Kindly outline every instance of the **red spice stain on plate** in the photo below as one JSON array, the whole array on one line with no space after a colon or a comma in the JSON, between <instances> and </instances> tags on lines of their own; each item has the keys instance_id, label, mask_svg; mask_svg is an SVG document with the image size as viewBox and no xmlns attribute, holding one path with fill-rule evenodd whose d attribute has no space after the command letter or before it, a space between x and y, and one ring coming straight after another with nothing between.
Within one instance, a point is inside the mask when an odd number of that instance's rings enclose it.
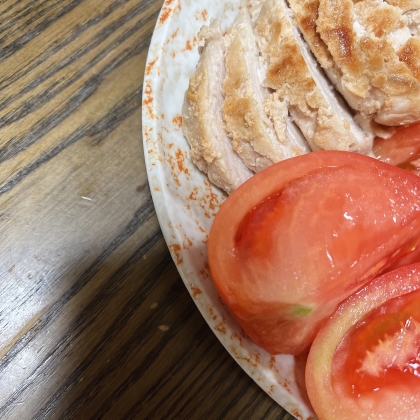
<instances>
[{"instance_id":1,"label":"red spice stain on plate","mask_svg":"<svg viewBox=\"0 0 420 420\"><path fill-rule=\"evenodd\" d=\"M278 373L279 371L275 365L276 361L275 355L270 357L269 368L272 370Z\"/></svg>"},{"instance_id":2,"label":"red spice stain on plate","mask_svg":"<svg viewBox=\"0 0 420 420\"><path fill-rule=\"evenodd\" d=\"M242 341L242 337L240 337L237 333L233 333L231 336L232 341L233 340L237 340L239 344L239 345L242 349L244 347Z\"/></svg>"},{"instance_id":3,"label":"red spice stain on plate","mask_svg":"<svg viewBox=\"0 0 420 420\"><path fill-rule=\"evenodd\" d=\"M163 6L161 12L159 19L159 24L161 25L171 16L174 11L178 9L181 10L181 6L179 2L177 6L171 7L170 7L174 1L175 0L166 0L166 1Z\"/></svg>"},{"instance_id":4,"label":"red spice stain on plate","mask_svg":"<svg viewBox=\"0 0 420 420\"><path fill-rule=\"evenodd\" d=\"M144 91L144 96L145 96L142 103L148 112L150 118L153 119L159 119L154 111L153 103L154 101L153 91L152 89L150 80L146 80L146 85Z\"/></svg>"},{"instance_id":5,"label":"red spice stain on plate","mask_svg":"<svg viewBox=\"0 0 420 420\"><path fill-rule=\"evenodd\" d=\"M201 270L200 271L200 275L201 275L203 279L209 279L210 277L209 269L207 267L209 266L205 267Z\"/></svg>"},{"instance_id":6,"label":"red spice stain on plate","mask_svg":"<svg viewBox=\"0 0 420 420\"><path fill-rule=\"evenodd\" d=\"M176 128L176 130L179 130L182 126L182 117L181 115L177 115L177 116L173 118L172 122L175 124Z\"/></svg>"},{"instance_id":7,"label":"red spice stain on plate","mask_svg":"<svg viewBox=\"0 0 420 420\"><path fill-rule=\"evenodd\" d=\"M171 168L172 177L177 185L180 187L181 185L181 183L178 176L179 175L176 170L176 164L175 159L170 153L166 159Z\"/></svg>"},{"instance_id":8,"label":"red spice stain on plate","mask_svg":"<svg viewBox=\"0 0 420 420\"><path fill-rule=\"evenodd\" d=\"M183 51L192 51L194 46L197 44L198 40L196 36L191 40L193 41L188 40L186 41L185 48Z\"/></svg>"},{"instance_id":9,"label":"red spice stain on plate","mask_svg":"<svg viewBox=\"0 0 420 420\"><path fill-rule=\"evenodd\" d=\"M190 200L196 200L196 197L198 193L198 189L196 186L191 193L189 197Z\"/></svg>"},{"instance_id":10,"label":"red spice stain on plate","mask_svg":"<svg viewBox=\"0 0 420 420\"><path fill-rule=\"evenodd\" d=\"M291 414L295 416L298 420L299 419L303 420L303 418L299 412L295 409L291 411Z\"/></svg>"},{"instance_id":11,"label":"red spice stain on plate","mask_svg":"<svg viewBox=\"0 0 420 420\"><path fill-rule=\"evenodd\" d=\"M218 315L214 313L213 307L214 306L211 305L207 306L207 309L211 318L213 319L211 320L216 320L218 317Z\"/></svg>"},{"instance_id":12,"label":"red spice stain on plate","mask_svg":"<svg viewBox=\"0 0 420 420\"><path fill-rule=\"evenodd\" d=\"M143 101L143 105L151 103L153 100L153 95L152 97L153 92L150 80L147 80L146 82L146 86L144 90L144 93L146 97Z\"/></svg>"},{"instance_id":13,"label":"red spice stain on plate","mask_svg":"<svg viewBox=\"0 0 420 420\"><path fill-rule=\"evenodd\" d=\"M203 11L195 13L195 17L196 21L206 21L208 16L208 13L206 9L203 10Z\"/></svg>"},{"instance_id":14,"label":"red spice stain on plate","mask_svg":"<svg viewBox=\"0 0 420 420\"><path fill-rule=\"evenodd\" d=\"M211 184L208 181L204 180L205 191L203 195L199 199L199 203L202 208L204 212L205 217L210 218L213 216L215 216L221 204L219 201L219 196L213 192Z\"/></svg>"},{"instance_id":15,"label":"red spice stain on plate","mask_svg":"<svg viewBox=\"0 0 420 420\"><path fill-rule=\"evenodd\" d=\"M203 293L201 289L195 286L191 286L192 295L193 299L196 299L198 295L202 294Z\"/></svg>"},{"instance_id":16,"label":"red spice stain on plate","mask_svg":"<svg viewBox=\"0 0 420 420\"><path fill-rule=\"evenodd\" d=\"M181 188L181 183L179 177L182 174L186 175L188 180L190 174L188 169L184 165L187 153L178 148L176 152L174 157L172 153L165 154L167 161L171 169L172 177L177 185Z\"/></svg>"},{"instance_id":17,"label":"red spice stain on plate","mask_svg":"<svg viewBox=\"0 0 420 420\"><path fill-rule=\"evenodd\" d=\"M204 180L204 184L205 190L199 190L196 186L192 191L188 198L191 200L199 202L199 206L204 210L204 216L211 219L211 216L215 216L221 204L220 200L218 195L213 192L211 184L208 181ZM199 229L203 232L206 230Z\"/></svg>"},{"instance_id":18,"label":"red spice stain on plate","mask_svg":"<svg viewBox=\"0 0 420 420\"><path fill-rule=\"evenodd\" d=\"M222 333L222 334L226 334L227 330L224 317L223 317L221 322L213 328L216 330Z\"/></svg>"},{"instance_id":19,"label":"red spice stain on plate","mask_svg":"<svg viewBox=\"0 0 420 420\"><path fill-rule=\"evenodd\" d=\"M249 363L252 367L256 368L259 366L260 362L260 354L258 353L254 354L250 354L247 356L243 356L239 354L236 347L232 346L230 348L231 352L234 356L236 358L240 360L243 360Z\"/></svg>"},{"instance_id":20,"label":"red spice stain on plate","mask_svg":"<svg viewBox=\"0 0 420 420\"><path fill-rule=\"evenodd\" d=\"M145 151L149 156L153 156L154 159L158 161L162 161L162 159L160 156L159 149L157 143L158 142L153 141L153 137L151 137L151 133L150 132L154 129L150 128L149 131L146 126L143 129L143 135L146 141L147 147L149 147ZM154 165L154 163L151 164ZM160 135L159 133L158 136Z\"/></svg>"},{"instance_id":21,"label":"red spice stain on plate","mask_svg":"<svg viewBox=\"0 0 420 420\"><path fill-rule=\"evenodd\" d=\"M143 128L143 136L147 144L150 143L151 140L150 135L150 131L154 130L152 129L154 128L150 128L149 131L145 125Z\"/></svg>"},{"instance_id":22,"label":"red spice stain on plate","mask_svg":"<svg viewBox=\"0 0 420 420\"><path fill-rule=\"evenodd\" d=\"M155 63L157 62L158 58L155 58L155 59L151 61L147 64L145 73L146 75L150 75L152 69Z\"/></svg>"},{"instance_id":23,"label":"red spice stain on plate","mask_svg":"<svg viewBox=\"0 0 420 420\"><path fill-rule=\"evenodd\" d=\"M171 14L173 11L174 10L168 7L169 6L170 6L173 1L174 0L167 0L163 6L161 14L159 18L159 23L162 24L164 23Z\"/></svg>"},{"instance_id":24,"label":"red spice stain on plate","mask_svg":"<svg viewBox=\"0 0 420 420\"><path fill-rule=\"evenodd\" d=\"M290 389L290 380L289 382L286 378L285 381L283 382L284 383L278 382L288 393L292 395L292 391Z\"/></svg>"},{"instance_id":25,"label":"red spice stain on plate","mask_svg":"<svg viewBox=\"0 0 420 420\"><path fill-rule=\"evenodd\" d=\"M209 209L218 211L217 210L219 209L221 203L219 203L219 198L217 194L213 193L212 187L210 183L206 181L205 182L206 189L207 191L206 198L207 204Z\"/></svg>"},{"instance_id":26,"label":"red spice stain on plate","mask_svg":"<svg viewBox=\"0 0 420 420\"><path fill-rule=\"evenodd\" d=\"M185 241L183 243L183 249L188 249L189 246L190 248L193 244L192 240L188 237L186 233L184 233L184 237Z\"/></svg>"},{"instance_id":27,"label":"red spice stain on plate","mask_svg":"<svg viewBox=\"0 0 420 420\"><path fill-rule=\"evenodd\" d=\"M172 254L175 256L176 262L177 265L181 264L183 261L182 257L180 256L181 246L178 244L172 244L168 246L168 247Z\"/></svg>"},{"instance_id":28,"label":"red spice stain on plate","mask_svg":"<svg viewBox=\"0 0 420 420\"><path fill-rule=\"evenodd\" d=\"M177 164L178 166L179 171L184 173L187 175L189 175L189 173L188 169L184 167L184 163L185 159L184 152L180 149L178 149L176 153Z\"/></svg>"},{"instance_id":29,"label":"red spice stain on plate","mask_svg":"<svg viewBox=\"0 0 420 420\"><path fill-rule=\"evenodd\" d=\"M271 385L267 393L271 396L273 393L275 389L275 386L273 385Z\"/></svg>"},{"instance_id":30,"label":"red spice stain on plate","mask_svg":"<svg viewBox=\"0 0 420 420\"><path fill-rule=\"evenodd\" d=\"M249 358L242 358L245 360L252 366L256 368L259 366L260 360L260 354L258 353L256 354L251 354Z\"/></svg>"},{"instance_id":31,"label":"red spice stain on plate","mask_svg":"<svg viewBox=\"0 0 420 420\"><path fill-rule=\"evenodd\" d=\"M200 225L198 221L196 219L195 223L196 221L197 226L200 231L201 232L206 234L207 240L208 238L208 231L204 228L201 226Z\"/></svg>"}]
</instances>

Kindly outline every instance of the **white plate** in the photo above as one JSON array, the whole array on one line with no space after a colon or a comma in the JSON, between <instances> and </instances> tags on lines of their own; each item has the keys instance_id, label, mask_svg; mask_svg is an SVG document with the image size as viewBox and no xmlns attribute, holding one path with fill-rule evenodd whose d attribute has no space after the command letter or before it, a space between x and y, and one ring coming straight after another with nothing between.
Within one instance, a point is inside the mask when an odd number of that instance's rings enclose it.
<instances>
[{"instance_id":1,"label":"white plate","mask_svg":"<svg viewBox=\"0 0 420 420\"><path fill-rule=\"evenodd\" d=\"M166 0L160 13L149 50L143 88L143 131L144 151L149 182L157 215L166 241L179 272L195 303L210 327L230 354L258 385L279 404L299 419L315 420L315 415L309 405L303 383L303 367L301 362L288 355L272 356L248 339L221 302L210 278L207 260L207 236L214 217L225 196L221 191L212 186L192 162L189 156L189 147L182 133L181 109L189 78L194 71L198 60L198 40L196 35L203 24L208 24L213 17L217 17L225 30L230 25L240 7L247 7L246 0Z\"/></svg>"}]
</instances>

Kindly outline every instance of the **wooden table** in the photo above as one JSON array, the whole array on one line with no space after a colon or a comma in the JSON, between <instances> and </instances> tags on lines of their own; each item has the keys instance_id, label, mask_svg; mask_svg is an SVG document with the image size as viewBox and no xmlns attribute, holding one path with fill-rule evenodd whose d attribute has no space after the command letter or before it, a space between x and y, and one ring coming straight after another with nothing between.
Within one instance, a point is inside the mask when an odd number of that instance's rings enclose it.
<instances>
[{"instance_id":1,"label":"wooden table","mask_svg":"<svg viewBox=\"0 0 420 420\"><path fill-rule=\"evenodd\" d=\"M162 237L151 198L143 158L141 128L142 80L148 48L162 0L3 0L0 4L0 306L0 419L292 419L247 377L223 348L201 317L178 274Z\"/></svg>"}]
</instances>

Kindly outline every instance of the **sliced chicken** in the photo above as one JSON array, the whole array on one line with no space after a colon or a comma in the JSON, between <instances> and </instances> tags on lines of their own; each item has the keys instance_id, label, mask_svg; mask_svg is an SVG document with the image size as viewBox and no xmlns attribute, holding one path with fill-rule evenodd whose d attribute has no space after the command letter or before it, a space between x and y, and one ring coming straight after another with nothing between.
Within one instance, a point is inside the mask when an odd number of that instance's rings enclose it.
<instances>
[{"instance_id":1,"label":"sliced chicken","mask_svg":"<svg viewBox=\"0 0 420 420\"><path fill-rule=\"evenodd\" d=\"M333 79L334 82L341 77L339 70L335 66L334 61L329 51L327 46L321 38L317 31L316 22L318 18L319 0L288 0L288 3L294 15L295 21L305 40L318 61L322 68L328 72L328 76Z\"/></svg>"},{"instance_id":2,"label":"sliced chicken","mask_svg":"<svg viewBox=\"0 0 420 420\"><path fill-rule=\"evenodd\" d=\"M341 81L342 74L340 70L336 65L326 45L317 31L316 23L318 18L319 0L287 0L293 12L295 21L307 44L326 74L333 84L342 95L346 97L353 109L357 110L357 106L355 102L344 90ZM382 138L386 138L393 134L394 130L381 125L377 123L373 120L373 115L364 113L363 115L358 112L354 115L354 121L366 132L371 133Z\"/></svg>"},{"instance_id":3,"label":"sliced chicken","mask_svg":"<svg viewBox=\"0 0 420 420\"><path fill-rule=\"evenodd\" d=\"M287 105L275 94L271 94L267 88L263 87L264 71L259 62L259 53L251 25L250 17L246 11L241 11L237 17L231 29L225 37L226 49L226 75L223 86L223 91L225 98L223 113L227 131L233 141L233 148L242 159L248 168L256 172L284 159L302 154L310 151L309 146L297 128L293 129L293 123L288 116Z\"/></svg>"},{"instance_id":4,"label":"sliced chicken","mask_svg":"<svg viewBox=\"0 0 420 420\"><path fill-rule=\"evenodd\" d=\"M249 178L252 174L232 148L232 142L225 132L222 113L223 100L222 87L225 74L224 44L218 20L213 20L210 27L204 26L201 30L199 36L204 38L205 42L196 71L190 80L188 89L186 92L183 107L183 132L190 145L192 159L199 169L207 174L210 181L217 186L230 193Z\"/></svg>"},{"instance_id":5,"label":"sliced chicken","mask_svg":"<svg viewBox=\"0 0 420 420\"><path fill-rule=\"evenodd\" d=\"M386 2L382 0L363 0L356 2L352 0L290 0L290 4L296 16L299 26L312 50L330 78L352 108L359 111L364 119L374 119L377 123L390 126L408 124L420 120L420 41L417 34L420 14L418 14L419 2L398 0Z\"/></svg>"},{"instance_id":6,"label":"sliced chicken","mask_svg":"<svg viewBox=\"0 0 420 420\"><path fill-rule=\"evenodd\" d=\"M420 9L420 0L387 0L387 3L392 4L390 5L396 6L403 10L404 13L408 11L410 11Z\"/></svg>"},{"instance_id":7,"label":"sliced chicken","mask_svg":"<svg viewBox=\"0 0 420 420\"><path fill-rule=\"evenodd\" d=\"M264 61L268 68L264 84L268 88L274 89L282 100L289 104L289 112L311 146L313 150L325 149L353 151L367 154L371 151L373 135L365 133L354 121L352 115L340 97L336 95L333 89L292 22L291 12L283 0L266 0L252 11L257 42Z\"/></svg>"}]
</instances>

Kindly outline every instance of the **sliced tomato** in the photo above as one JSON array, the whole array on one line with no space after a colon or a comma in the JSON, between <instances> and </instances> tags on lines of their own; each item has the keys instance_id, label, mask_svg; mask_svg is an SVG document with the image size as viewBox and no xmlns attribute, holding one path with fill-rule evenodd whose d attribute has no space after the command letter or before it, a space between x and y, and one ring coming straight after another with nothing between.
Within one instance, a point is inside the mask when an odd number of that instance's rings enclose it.
<instances>
[{"instance_id":1,"label":"sliced tomato","mask_svg":"<svg viewBox=\"0 0 420 420\"><path fill-rule=\"evenodd\" d=\"M399 419L420 419L420 264L414 264L387 273L365 286L346 300L325 324L315 339L311 348L306 367L306 386L310 400L320 420Z\"/></svg>"},{"instance_id":2,"label":"sliced tomato","mask_svg":"<svg viewBox=\"0 0 420 420\"><path fill-rule=\"evenodd\" d=\"M273 354L282 353L298 354L308 348L323 321L332 313L340 302L391 264L396 264L398 259L403 258L410 264L410 254L416 255L420 239L420 179L408 172L365 156L345 152L321 151L282 161L257 174L239 188L225 201L216 217L210 233L208 246L210 270L215 285L222 299L248 335L257 343Z\"/></svg>"},{"instance_id":3,"label":"sliced tomato","mask_svg":"<svg viewBox=\"0 0 420 420\"><path fill-rule=\"evenodd\" d=\"M409 126L397 128L394 134L388 139L378 138L374 140L373 153L377 158L385 162L410 171L420 176L420 123L416 123Z\"/></svg>"}]
</instances>

